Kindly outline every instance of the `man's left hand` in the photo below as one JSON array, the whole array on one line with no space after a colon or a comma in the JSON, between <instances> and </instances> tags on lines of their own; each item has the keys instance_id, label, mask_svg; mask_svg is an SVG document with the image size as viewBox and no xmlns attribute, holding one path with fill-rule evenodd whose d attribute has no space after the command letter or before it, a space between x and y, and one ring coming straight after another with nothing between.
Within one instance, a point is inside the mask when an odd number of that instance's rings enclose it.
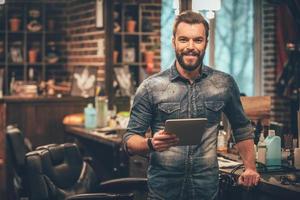
<instances>
[{"instance_id":1,"label":"man's left hand","mask_svg":"<svg viewBox=\"0 0 300 200\"><path fill-rule=\"evenodd\" d=\"M240 176L238 180L238 184L241 185L246 186L244 187L249 187L256 186L258 183L260 179L260 175L258 174L256 170L250 169L246 169Z\"/></svg>"}]
</instances>

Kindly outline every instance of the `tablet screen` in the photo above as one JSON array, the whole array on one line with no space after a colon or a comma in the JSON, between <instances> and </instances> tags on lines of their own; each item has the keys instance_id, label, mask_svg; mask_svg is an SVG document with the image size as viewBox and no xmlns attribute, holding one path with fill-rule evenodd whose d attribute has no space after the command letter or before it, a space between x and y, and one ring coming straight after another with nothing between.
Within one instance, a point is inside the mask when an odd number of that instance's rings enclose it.
<instances>
[{"instance_id":1,"label":"tablet screen","mask_svg":"<svg viewBox=\"0 0 300 200\"><path fill-rule=\"evenodd\" d=\"M165 132L171 133L176 135L179 139L179 143L178 146L191 145L196 145L200 144L202 137L203 134L206 128L207 120L206 118L192 118L188 119L171 119L166 121L165 124Z\"/></svg>"}]
</instances>

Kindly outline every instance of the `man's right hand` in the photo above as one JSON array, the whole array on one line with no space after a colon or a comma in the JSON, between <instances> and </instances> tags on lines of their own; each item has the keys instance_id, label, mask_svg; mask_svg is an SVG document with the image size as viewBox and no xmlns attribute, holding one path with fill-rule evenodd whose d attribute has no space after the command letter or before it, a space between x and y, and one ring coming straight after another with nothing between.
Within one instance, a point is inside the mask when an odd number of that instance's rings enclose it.
<instances>
[{"instance_id":1,"label":"man's right hand","mask_svg":"<svg viewBox=\"0 0 300 200\"><path fill-rule=\"evenodd\" d=\"M168 133L163 130L160 130L153 135L152 142L153 147L156 151L161 152L167 150L172 146L176 146L174 145L178 144L179 140L176 135Z\"/></svg>"}]
</instances>

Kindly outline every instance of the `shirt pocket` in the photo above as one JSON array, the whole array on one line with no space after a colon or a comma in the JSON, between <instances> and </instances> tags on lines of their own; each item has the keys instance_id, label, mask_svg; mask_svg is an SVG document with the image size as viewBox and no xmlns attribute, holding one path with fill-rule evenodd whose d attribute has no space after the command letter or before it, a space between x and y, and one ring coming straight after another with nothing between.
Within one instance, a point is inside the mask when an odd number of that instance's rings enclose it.
<instances>
[{"instance_id":1,"label":"shirt pocket","mask_svg":"<svg viewBox=\"0 0 300 200\"><path fill-rule=\"evenodd\" d=\"M212 123L213 124L218 123L221 119L221 112L224 106L224 102L222 101L205 101L206 114L207 120L208 118L208 123Z\"/></svg>"},{"instance_id":2,"label":"shirt pocket","mask_svg":"<svg viewBox=\"0 0 300 200\"><path fill-rule=\"evenodd\" d=\"M178 119L179 117L180 107L180 103L172 102L169 102L165 103L160 103L158 106L159 113L160 117L163 122L168 119Z\"/></svg>"}]
</instances>

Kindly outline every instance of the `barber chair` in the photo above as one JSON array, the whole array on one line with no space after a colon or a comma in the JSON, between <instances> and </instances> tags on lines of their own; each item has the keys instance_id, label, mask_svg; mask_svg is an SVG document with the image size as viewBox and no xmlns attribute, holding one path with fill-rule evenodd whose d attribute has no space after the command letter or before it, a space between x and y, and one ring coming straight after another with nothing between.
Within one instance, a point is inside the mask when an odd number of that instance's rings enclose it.
<instances>
[{"instance_id":1,"label":"barber chair","mask_svg":"<svg viewBox=\"0 0 300 200\"><path fill-rule=\"evenodd\" d=\"M8 186L9 190L14 190L9 194L11 199L18 199L24 197L25 199L28 195L26 180L25 166L26 166L25 160L25 156L28 152L32 151L32 147L31 143L15 125L8 125L6 129L6 147L8 166ZM38 149L42 149L47 148L51 146L55 146L57 144L50 144L38 147Z\"/></svg>"},{"instance_id":2,"label":"barber chair","mask_svg":"<svg viewBox=\"0 0 300 200\"><path fill-rule=\"evenodd\" d=\"M25 154L30 151L32 150L30 141L25 138L24 137L21 131L15 126L9 125L6 129L6 147L7 157L8 169L10 170L7 170L8 174L7 173L8 181L8 187L11 192L10 193L10 197L13 199L18 199L21 197L25 197L27 196L26 191L26 184L24 184L25 180L25 172L24 174L25 166Z\"/></svg>"},{"instance_id":3,"label":"barber chair","mask_svg":"<svg viewBox=\"0 0 300 200\"><path fill-rule=\"evenodd\" d=\"M66 200L89 199L104 199L125 200L134 199L133 192L147 192L147 180L144 178L128 178L116 179L104 182L103 181L100 185L93 170L89 164L84 161L76 144L67 143L58 145L44 147L26 154L26 168L27 176L30 177L29 182L29 195L31 200L61 200L68 199Z\"/></svg>"}]
</instances>

